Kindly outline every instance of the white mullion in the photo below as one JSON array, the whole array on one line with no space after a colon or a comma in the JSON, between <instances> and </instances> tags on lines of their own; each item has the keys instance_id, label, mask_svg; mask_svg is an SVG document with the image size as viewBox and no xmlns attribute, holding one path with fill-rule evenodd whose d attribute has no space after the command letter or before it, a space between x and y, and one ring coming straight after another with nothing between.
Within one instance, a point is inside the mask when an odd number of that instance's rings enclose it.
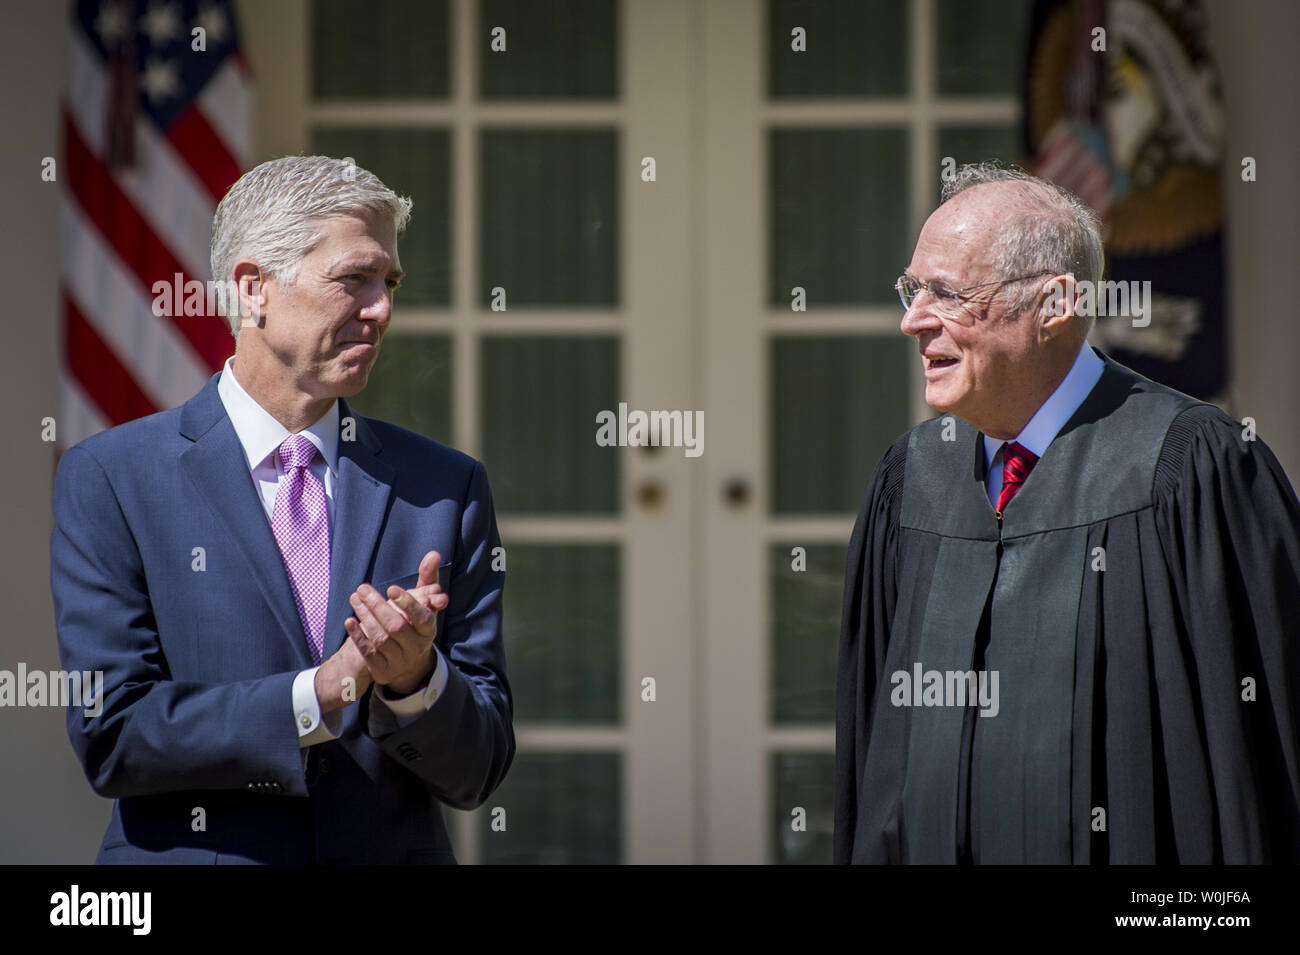
<instances>
[{"instance_id":1,"label":"white mullion","mask_svg":"<svg viewBox=\"0 0 1300 955\"><path fill-rule=\"evenodd\" d=\"M564 517L533 517L521 515L515 516L504 514L497 517L503 538L508 535L513 543L597 543L620 544L624 538L626 521L622 515L613 519L578 516Z\"/></svg>"},{"instance_id":2,"label":"white mullion","mask_svg":"<svg viewBox=\"0 0 1300 955\"><path fill-rule=\"evenodd\" d=\"M472 42L477 16L472 0L452 0L449 50L452 61L452 70L449 109L437 111L439 124L449 127L451 140L452 284L448 317L452 338L453 396L453 445L474 457L480 457L478 437L478 351L473 329L476 219L474 204L478 177L474 165L476 131L473 98L477 46ZM455 813L455 833L457 856L474 865L483 862L481 814L491 812L491 801L482 808Z\"/></svg>"},{"instance_id":3,"label":"white mullion","mask_svg":"<svg viewBox=\"0 0 1300 955\"><path fill-rule=\"evenodd\" d=\"M833 753L835 744L835 728L832 724L824 726L791 726L773 727L768 730L767 736L768 744L773 752L782 751L820 752Z\"/></svg>"},{"instance_id":4,"label":"white mullion","mask_svg":"<svg viewBox=\"0 0 1300 955\"><path fill-rule=\"evenodd\" d=\"M438 100L418 101L380 101L345 100L311 105L310 112L311 121L320 124L374 126L420 126L445 124L464 117L459 103ZM518 126L606 126L617 124L620 115L618 109L605 105L547 100L544 113L535 106L506 102L474 103L473 107L477 120L487 124Z\"/></svg>"},{"instance_id":5,"label":"white mullion","mask_svg":"<svg viewBox=\"0 0 1300 955\"><path fill-rule=\"evenodd\" d=\"M476 458L482 455L479 398L480 394L481 358L478 330L477 280L479 228L477 202L480 187L478 165L479 109L475 99L476 66L481 45L474 41L479 17L472 0L454 0L452 9L453 63L452 104L453 161L452 165L453 271L452 310L455 364L454 440L457 447Z\"/></svg>"},{"instance_id":6,"label":"white mullion","mask_svg":"<svg viewBox=\"0 0 1300 955\"><path fill-rule=\"evenodd\" d=\"M898 308L849 306L845 307L820 308L806 313L792 314L787 311L770 313L766 320L766 328L769 334L788 334L793 333L854 335L859 334L891 338L899 334L901 313Z\"/></svg>"},{"instance_id":7,"label":"white mullion","mask_svg":"<svg viewBox=\"0 0 1300 955\"><path fill-rule=\"evenodd\" d=\"M848 103L840 101L784 102L770 103L764 110L765 122L771 125L795 127L905 125L915 120L915 101L907 99L859 100ZM1019 106L1013 97L993 97L974 97L929 102L929 112L934 120L947 123L1013 123L1019 116ZM918 20L920 11L913 11Z\"/></svg>"},{"instance_id":8,"label":"white mullion","mask_svg":"<svg viewBox=\"0 0 1300 955\"><path fill-rule=\"evenodd\" d=\"M626 746L627 730L622 727L613 727L605 725L588 727L572 724L559 724L516 727L516 741L520 749L525 747L533 751L568 752L595 752L607 750L622 752Z\"/></svg>"},{"instance_id":9,"label":"white mullion","mask_svg":"<svg viewBox=\"0 0 1300 955\"><path fill-rule=\"evenodd\" d=\"M802 543L845 543L853 528L854 517L827 515L823 516L791 517L778 517L769 519L765 528L765 538L768 544L792 541Z\"/></svg>"},{"instance_id":10,"label":"white mullion","mask_svg":"<svg viewBox=\"0 0 1300 955\"><path fill-rule=\"evenodd\" d=\"M909 134L911 158L909 182L909 238L915 237L931 210L933 177L938 175L936 148L936 114L933 83L935 67L933 0L916 0L908 6L911 18L909 26L912 103L912 117ZM921 362L908 362L908 373L911 416L915 423L931 417L933 412L925 402Z\"/></svg>"}]
</instances>

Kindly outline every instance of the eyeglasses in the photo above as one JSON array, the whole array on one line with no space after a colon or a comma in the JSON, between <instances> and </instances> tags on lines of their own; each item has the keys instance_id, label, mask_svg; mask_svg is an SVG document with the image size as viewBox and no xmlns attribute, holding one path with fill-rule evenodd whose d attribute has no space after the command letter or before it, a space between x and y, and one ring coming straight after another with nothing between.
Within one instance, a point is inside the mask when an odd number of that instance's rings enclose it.
<instances>
[{"instance_id":1,"label":"eyeglasses","mask_svg":"<svg viewBox=\"0 0 1300 955\"><path fill-rule=\"evenodd\" d=\"M1033 274L987 283L983 283L952 290L932 282L920 283L905 272L897 280L894 286L905 310L910 309L916 298L922 290L928 292L934 301L934 308L941 316L973 323L974 317L962 308L972 297L965 294L979 289L997 287L1049 274L1050 271L1045 270Z\"/></svg>"}]
</instances>

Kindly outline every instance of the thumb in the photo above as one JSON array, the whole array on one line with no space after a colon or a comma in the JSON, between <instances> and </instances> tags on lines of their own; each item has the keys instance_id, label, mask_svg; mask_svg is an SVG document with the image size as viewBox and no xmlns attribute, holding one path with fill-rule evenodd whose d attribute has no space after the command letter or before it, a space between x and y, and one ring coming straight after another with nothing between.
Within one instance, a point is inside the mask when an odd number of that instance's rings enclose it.
<instances>
[{"instance_id":1,"label":"thumb","mask_svg":"<svg viewBox=\"0 0 1300 955\"><path fill-rule=\"evenodd\" d=\"M437 582L441 558L437 551L430 551L423 558L419 568L417 587L425 587Z\"/></svg>"}]
</instances>

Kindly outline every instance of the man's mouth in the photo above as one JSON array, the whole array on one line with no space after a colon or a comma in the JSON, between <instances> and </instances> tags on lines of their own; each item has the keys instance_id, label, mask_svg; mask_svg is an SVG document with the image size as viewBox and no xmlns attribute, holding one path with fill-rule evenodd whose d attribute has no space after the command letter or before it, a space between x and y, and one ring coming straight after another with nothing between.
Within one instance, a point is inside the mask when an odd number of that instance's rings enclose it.
<instances>
[{"instance_id":1,"label":"man's mouth","mask_svg":"<svg viewBox=\"0 0 1300 955\"><path fill-rule=\"evenodd\" d=\"M923 356L925 359L925 366L927 371L951 366L957 364L959 359L950 357L936 356Z\"/></svg>"}]
</instances>

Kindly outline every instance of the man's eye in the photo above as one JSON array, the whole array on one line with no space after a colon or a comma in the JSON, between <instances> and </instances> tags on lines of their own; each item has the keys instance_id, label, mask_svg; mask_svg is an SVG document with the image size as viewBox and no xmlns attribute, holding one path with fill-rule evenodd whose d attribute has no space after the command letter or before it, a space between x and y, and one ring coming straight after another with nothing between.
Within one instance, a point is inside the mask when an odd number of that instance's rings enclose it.
<instances>
[{"instance_id":1,"label":"man's eye","mask_svg":"<svg viewBox=\"0 0 1300 955\"><path fill-rule=\"evenodd\" d=\"M392 279L389 279L387 283L389 290L392 291L398 290L396 289L400 287L400 281Z\"/></svg>"}]
</instances>

